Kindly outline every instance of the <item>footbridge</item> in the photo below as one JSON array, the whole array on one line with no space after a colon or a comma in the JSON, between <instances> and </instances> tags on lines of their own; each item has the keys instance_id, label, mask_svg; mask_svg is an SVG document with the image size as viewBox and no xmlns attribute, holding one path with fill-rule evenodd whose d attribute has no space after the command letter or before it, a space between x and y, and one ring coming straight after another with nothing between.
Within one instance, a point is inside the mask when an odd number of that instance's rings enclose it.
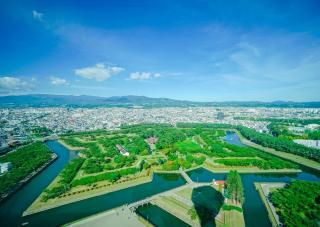
<instances>
[{"instance_id":1,"label":"footbridge","mask_svg":"<svg viewBox=\"0 0 320 227\"><path fill-rule=\"evenodd\" d=\"M179 172L183 178L187 181L188 184L190 184L194 183L191 178L190 178L186 172L181 169L180 168Z\"/></svg>"},{"instance_id":2,"label":"footbridge","mask_svg":"<svg viewBox=\"0 0 320 227\"><path fill-rule=\"evenodd\" d=\"M138 207L145 204L150 203L154 200L162 196L170 196L174 195L175 192L182 190L186 188L194 188L206 186L210 186L213 184L211 183L206 182L202 183L198 183L192 182L193 183L188 183L182 186L166 191L141 200L135 202L127 205L127 206L130 210L134 210ZM190 177L189 179L191 180Z\"/></svg>"}]
</instances>

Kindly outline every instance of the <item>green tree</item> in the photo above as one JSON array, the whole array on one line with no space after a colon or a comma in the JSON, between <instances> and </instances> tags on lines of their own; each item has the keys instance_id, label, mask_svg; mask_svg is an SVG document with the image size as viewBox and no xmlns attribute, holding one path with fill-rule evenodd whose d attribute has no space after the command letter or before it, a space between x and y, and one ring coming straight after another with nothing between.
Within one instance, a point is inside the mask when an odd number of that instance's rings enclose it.
<instances>
[{"instance_id":1,"label":"green tree","mask_svg":"<svg viewBox=\"0 0 320 227\"><path fill-rule=\"evenodd\" d=\"M231 170L227 176L226 184L227 186L227 197L237 204L243 204L244 200L244 194L243 187L240 174L235 170Z\"/></svg>"}]
</instances>

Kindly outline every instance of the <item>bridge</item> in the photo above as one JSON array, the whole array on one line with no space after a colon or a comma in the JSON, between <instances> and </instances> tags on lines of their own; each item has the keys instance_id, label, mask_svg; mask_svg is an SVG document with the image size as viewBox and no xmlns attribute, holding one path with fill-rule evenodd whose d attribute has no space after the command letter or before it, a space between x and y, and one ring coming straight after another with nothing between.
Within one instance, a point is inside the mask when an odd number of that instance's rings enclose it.
<instances>
[{"instance_id":1,"label":"bridge","mask_svg":"<svg viewBox=\"0 0 320 227\"><path fill-rule=\"evenodd\" d=\"M193 182L191 178L190 178L186 172L181 169L180 168L179 172L183 178L187 181L188 184L192 184Z\"/></svg>"},{"instance_id":2,"label":"bridge","mask_svg":"<svg viewBox=\"0 0 320 227\"><path fill-rule=\"evenodd\" d=\"M127 206L130 210L134 210L138 207L145 204L150 203L159 197L164 196L172 196L176 197L176 194L173 194L176 192L186 188L194 188L206 186L211 186L212 184L213 183L206 182L202 183L198 183L194 182L189 178L190 179L192 183L188 183L182 186L166 191L141 200L135 202L127 205ZM180 198L176 198L180 200L182 199Z\"/></svg>"}]
</instances>

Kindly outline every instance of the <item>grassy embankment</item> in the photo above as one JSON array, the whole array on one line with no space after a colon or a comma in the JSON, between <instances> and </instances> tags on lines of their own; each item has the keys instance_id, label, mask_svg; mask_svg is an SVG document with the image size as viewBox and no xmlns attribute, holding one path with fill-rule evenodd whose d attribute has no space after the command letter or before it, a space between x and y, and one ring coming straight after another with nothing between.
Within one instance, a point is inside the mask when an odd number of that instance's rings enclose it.
<instances>
[{"instance_id":1,"label":"grassy embankment","mask_svg":"<svg viewBox=\"0 0 320 227\"><path fill-rule=\"evenodd\" d=\"M180 201L170 196L163 196L158 198L153 202L153 203L163 209L185 222L192 226L200 226L200 222L198 218L197 218L194 220L191 219L189 214L188 213L189 209L191 209L191 207Z\"/></svg>"},{"instance_id":2,"label":"grassy embankment","mask_svg":"<svg viewBox=\"0 0 320 227\"><path fill-rule=\"evenodd\" d=\"M213 164L209 162L205 162L202 166L198 166L208 170L212 171L216 173L227 173L231 170L236 170L240 173L298 173L302 171L298 169L260 169L257 167L237 167L219 166L213 165Z\"/></svg>"},{"instance_id":3,"label":"grassy embankment","mask_svg":"<svg viewBox=\"0 0 320 227\"><path fill-rule=\"evenodd\" d=\"M254 143L247 139L243 137L239 131L235 130L234 130L239 136L240 139L243 144L262 150L266 152L282 158L286 159L305 166L315 169L320 171L320 163L317 162L300 156L285 152L275 150L275 149L270 148L261 146L261 145Z\"/></svg>"},{"instance_id":4,"label":"grassy embankment","mask_svg":"<svg viewBox=\"0 0 320 227\"><path fill-rule=\"evenodd\" d=\"M84 149L83 147L76 147L69 145L62 140L60 139L59 138L58 142L68 149L71 150L76 151L80 151Z\"/></svg>"},{"instance_id":5,"label":"grassy embankment","mask_svg":"<svg viewBox=\"0 0 320 227\"><path fill-rule=\"evenodd\" d=\"M59 197L49 200L45 202L41 201L41 199L44 194L43 191L40 195L23 214L24 216L39 212L45 210L54 208L60 206L78 201L97 196L116 191L141 184L151 182L152 180L152 174L148 175L144 172L139 175L127 176L127 181L124 182L111 184L110 182L106 181L101 181L97 182L95 187L80 186L73 188L67 193L68 195L64 197ZM54 188L58 185L59 175L48 187L48 189Z\"/></svg>"}]
</instances>

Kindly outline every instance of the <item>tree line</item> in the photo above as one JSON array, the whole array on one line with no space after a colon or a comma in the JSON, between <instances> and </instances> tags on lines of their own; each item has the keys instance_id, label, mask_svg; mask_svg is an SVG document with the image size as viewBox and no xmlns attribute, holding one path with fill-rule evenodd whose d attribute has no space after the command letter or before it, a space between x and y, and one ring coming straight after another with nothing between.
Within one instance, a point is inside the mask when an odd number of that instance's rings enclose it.
<instances>
[{"instance_id":1,"label":"tree line","mask_svg":"<svg viewBox=\"0 0 320 227\"><path fill-rule=\"evenodd\" d=\"M226 183L227 196L233 203L238 204L243 204L245 198L244 197L244 192L240 174L235 170L231 170L228 174L227 176Z\"/></svg>"},{"instance_id":2,"label":"tree line","mask_svg":"<svg viewBox=\"0 0 320 227\"><path fill-rule=\"evenodd\" d=\"M46 145L41 142L36 142L19 148L15 151L8 153L0 158L0 162L12 162L12 169L7 172L2 176L0 176L0 194L4 194L14 187L18 182L22 180L26 177L32 172L36 170L50 160L52 153Z\"/></svg>"},{"instance_id":3,"label":"tree line","mask_svg":"<svg viewBox=\"0 0 320 227\"><path fill-rule=\"evenodd\" d=\"M76 158L78 159L73 159L70 163L66 165L59 175L58 182L59 185L54 187L50 189L49 188L45 190L43 195L40 199L44 202L50 199L57 197L70 190L72 181L81 167L85 159L81 158Z\"/></svg>"},{"instance_id":4,"label":"tree line","mask_svg":"<svg viewBox=\"0 0 320 227\"><path fill-rule=\"evenodd\" d=\"M283 188L277 190L271 194L271 200L273 204L276 208L276 210L279 215L281 223L285 226L293 227L298 226L319 226L320 214L320 182L315 182L301 181L297 180L287 185Z\"/></svg>"},{"instance_id":5,"label":"tree line","mask_svg":"<svg viewBox=\"0 0 320 227\"><path fill-rule=\"evenodd\" d=\"M318 149L312 148L307 147L299 144L297 144L290 140L282 138L274 137L270 135L262 133L260 133L252 129L242 126L238 126L237 128L242 135L249 140L250 140L265 147L275 148L273 149L277 150L282 151L302 156L303 157L314 160L319 162L320 160L320 153Z\"/></svg>"}]
</instances>

